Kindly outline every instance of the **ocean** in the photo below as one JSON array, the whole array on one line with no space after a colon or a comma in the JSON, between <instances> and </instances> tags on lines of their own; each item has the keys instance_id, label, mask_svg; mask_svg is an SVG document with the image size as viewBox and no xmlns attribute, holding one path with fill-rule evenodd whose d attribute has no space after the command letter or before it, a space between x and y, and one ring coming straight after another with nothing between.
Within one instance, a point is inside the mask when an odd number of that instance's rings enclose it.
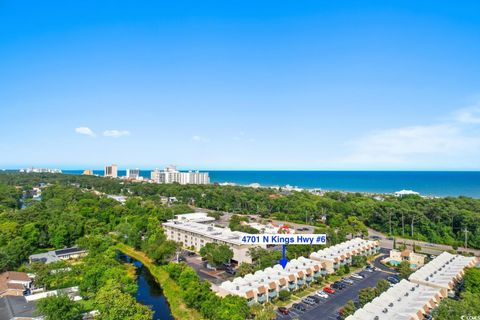
<instances>
[{"instance_id":1,"label":"ocean","mask_svg":"<svg viewBox=\"0 0 480 320\"><path fill-rule=\"evenodd\" d=\"M468 196L480 199L480 171L349 171L221 171L209 170L211 183L221 183L228 182L243 185L257 183L263 186L284 186L288 185L310 189L335 190L354 192L391 193L404 189L416 191L425 196ZM83 170L64 170L63 172L69 174L81 174ZM141 170L141 176L150 178L150 170ZM103 175L103 170L94 170L94 174ZM117 173L121 176L126 174L124 170Z\"/></svg>"}]
</instances>

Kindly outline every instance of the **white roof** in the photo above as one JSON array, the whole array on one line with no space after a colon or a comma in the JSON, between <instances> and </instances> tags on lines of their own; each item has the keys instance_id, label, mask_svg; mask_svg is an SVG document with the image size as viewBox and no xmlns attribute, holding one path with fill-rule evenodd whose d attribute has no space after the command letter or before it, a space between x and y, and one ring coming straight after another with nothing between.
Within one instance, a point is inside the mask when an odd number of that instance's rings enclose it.
<instances>
[{"instance_id":1,"label":"white roof","mask_svg":"<svg viewBox=\"0 0 480 320\"><path fill-rule=\"evenodd\" d=\"M350 240L315 252L311 253L310 258L317 260L329 260L334 261L335 258L339 258L343 255L348 253L352 254L353 250L360 249L366 246L377 245L377 242L363 239L359 238L354 238Z\"/></svg>"},{"instance_id":2,"label":"white roof","mask_svg":"<svg viewBox=\"0 0 480 320\"><path fill-rule=\"evenodd\" d=\"M455 279L467 266L473 266L477 260L475 257L467 257L459 255L454 255L447 252L444 252L438 256L427 264L409 276L409 280L413 282L429 284L431 285L448 289L450 288L449 284L451 284Z\"/></svg>"},{"instance_id":3,"label":"white roof","mask_svg":"<svg viewBox=\"0 0 480 320\"><path fill-rule=\"evenodd\" d=\"M263 270L256 271L254 274L248 274L243 277L238 277L230 281L226 281L221 284L220 287L234 294L243 296L247 291L252 290L256 291L262 285L268 286L268 284L274 281L277 281L283 277L288 282L289 275L296 275L301 271L306 272L306 270L315 266L319 266L321 269L321 263L304 257L299 257L298 259L294 259L288 262L284 270L280 264L273 265L273 267L269 267Z\"/></svg>"},{"instance_id":4,"label":"white roof","mask_svg":"<svg viewBox=\"0 0 480 320\"><path fill-rule=\"evenodd\" d=\"M215 220L215 218L213 217L209 217L207 213L203 212L194 212L196 213L192 213L175 215L176 219L176 220L180 221L195 222L210 222Z\"/></svg>"},{"instance_id":5,"label":"white roof","mask_svg":"<svg viewBox=\"0 0 480 320\"><path fill-rule=\"evenodd\" d=\"M242 232L237 231L233 231L228 228L221 228L206 224L202 224L197 222L186 222L175 220L171 220L162 224L162 225L186 231L205 236L209 238L218 240L237 245L243 245L240 239L243 236L250 236L250 234Z\"/></svg>"},{"instance_id":6,"label":"white roof","mask_svg":"<svg viewBox=\"0 0 480 320\"><path fill-rule=\"evenodd\" d=\"M352 315L346 318L346 320L399 320L403 319L407 320L412 318L420 311L424 312L424 307L434 298L441 295L441 289L419 284L416 284L406 280L402 280L401 282L395 285L369 303L368 303Z\"/></svg>"}]
</instances>

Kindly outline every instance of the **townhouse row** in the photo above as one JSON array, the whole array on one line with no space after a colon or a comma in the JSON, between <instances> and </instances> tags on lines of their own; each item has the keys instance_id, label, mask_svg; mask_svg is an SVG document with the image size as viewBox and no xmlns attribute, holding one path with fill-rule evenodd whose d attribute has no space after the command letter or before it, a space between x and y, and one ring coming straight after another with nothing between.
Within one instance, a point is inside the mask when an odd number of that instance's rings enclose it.
<instances>
[{"instance_id":1,"label":"townhouse row","mask_svg":"<svg viewBox=\"0 0 480 320\"><path fill-rule=\"evenodd\" d=\"M342 266L351 264L353 256L367 256L377 254L380 249L378 241L372 241L359 238L354 238L339 244L331 246L316 252L311 253L310 258L325 263L326 267L328 273L334 273Z\"/></svg>"},{"instance_id":2,"label":"townhouse row","mask_svg":"<svg viewBox=\"0 0 480 320\"><path fill-rule=\"evenodd\" d=\"M411 274L408 280L403 280L358 310L352 315L346 318L346 320L423 320L440 302L440 301L452 293L456 285L463 277L466 268L474 267L478 262L477 257L467 257L459 255L454 255L447 252L444 252L426 265Z\"/></svg>"},{"instance_id":3,"label":"townhouse row","mask_svg":"<svg viewBox=\"0 0 480 320\"><path fill-rule=\"evenodd\" d=\"M323 263L303 257L299 257L288 262L284 270L280 264L256 272L253 274L248 274L243 277L238 277L231 281L226 281L221 284L217 292L221 297L230 294L237 295L246 298L249 304L260 303L264 303L272 300L278 297L280 290L287 290L292 291L308 285L317 279L327 274L326 266Z\"/></svg>"},{"instance_id":4,"label":"townhouse row","mask_svg":"<svg viewBox=\"0 0 480 320\"><path fill-rule=\"evenodd\" d=\"M336 272L340 266L351 264L353 257L359 255L367 256L379 252L378 243L372 241L356 238L340 244L315 252L310 255L310 259L302 257L289 261L284 270L280 264L244 276L236 278L232 281L226 281L221 284L217 290L217 293L222 296L230 294L237 295L246 298L249 304L258 303L264 303L273 300L278 297L280 290L287 290L292 291L309 285L318 278Z\"/></svg>"}]
</instances>

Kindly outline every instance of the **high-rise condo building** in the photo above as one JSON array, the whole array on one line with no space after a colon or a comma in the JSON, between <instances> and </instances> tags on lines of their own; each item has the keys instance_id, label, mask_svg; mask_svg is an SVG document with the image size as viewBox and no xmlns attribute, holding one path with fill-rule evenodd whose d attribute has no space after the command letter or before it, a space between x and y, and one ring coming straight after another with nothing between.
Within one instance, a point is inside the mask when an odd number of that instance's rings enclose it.
<instances>
[{"instance_id":1,"label":"high-rise condo building","mask_svg":"<svg viewBox=\"0 0 480 320\"><path fill-rule=\"evenodd\" d=\"M113 164L109 166L105 166L104 172L104 176L107 177L117 178L118 176L117 165L115 164Z\"/></svg>"},{"instance_id":2,"label":"high-rise condo building","mask_svg":"<svg viewBox=\"0 0 480 320\"><path fill-rule=\"evenodd\" d=\"M209 176L208 172L191 171L185 172L181 172L177 170L175 166L171 165L162 170L156 169L151 172L151 180L157 183L168 183L191 184L209 184L210 182Z\"/></svg>"},{"instance_id":3,"label":"high-rise condo building","mask_svg":"<svg viewBox=\"0 0 480 320\"><path fill-rule=\"evenodd\" d=\"M140 169L136 168L137 169L127 169L126 172L126 176L128 179L132 179L136 180L139 179L140 175Z\"/></svg>"}]
</instances>

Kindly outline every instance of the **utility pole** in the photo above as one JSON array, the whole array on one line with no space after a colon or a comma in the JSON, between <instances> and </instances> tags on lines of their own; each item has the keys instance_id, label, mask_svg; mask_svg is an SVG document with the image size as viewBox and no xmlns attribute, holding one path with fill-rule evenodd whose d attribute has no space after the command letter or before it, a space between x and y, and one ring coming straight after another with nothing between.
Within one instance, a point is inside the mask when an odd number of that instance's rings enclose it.
<instances>
[{"instance_id":1,"label":"utility pole","mask_svg":"<svg viewBox=\"0 0 480 320\"><path fill-rule=\"evenodd\" d=\"M389 213L389 234L391 237L392 233L391 218L392 214L390 210Z\"/></svg>"},{"instance_id":2,"label":"utility pole","mask_svg":"<svg viewBox=\"0 0 480 320\"><path fill-rule=\"evenodd\" d=\"M405 229L404 222L404 214L402 211L402 236L404 236Z\"/></svg>"},{"instance_id":3,"label":"utility pole","mask_svg":"<svg viewBox=\"0 0 480 320\"><path fill-rule=\"evenodd\" d=\"M414 226L414 221L415 217L416 216L412 215L411 228L411 236L413 240Z\"/></svg>"}]
</instances>

